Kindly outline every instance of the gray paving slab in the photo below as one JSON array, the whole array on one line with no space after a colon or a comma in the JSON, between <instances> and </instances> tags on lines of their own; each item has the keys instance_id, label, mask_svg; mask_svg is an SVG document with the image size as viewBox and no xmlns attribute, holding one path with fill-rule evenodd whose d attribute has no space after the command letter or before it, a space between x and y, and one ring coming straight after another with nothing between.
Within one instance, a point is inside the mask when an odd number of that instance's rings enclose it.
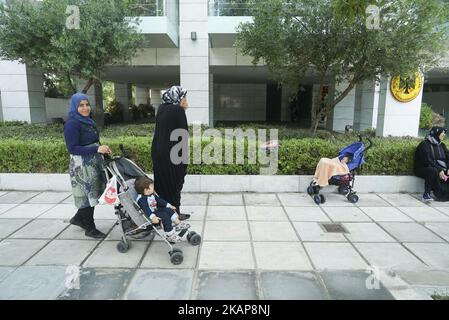
<instances>
[{"instance_id":1,"label":"gray paving slab","mask_svg":"<svg viewBox=\"0 0 449 320\"><path fill-rule=\"evenodd\" d=\"M1 219L1 214L2 214L14 207L18 205L16 204L4 204L0 203L0 217Z\"/></svg>"},{"instance_id":2,"label":"gray paving slab","mask_svg":"<svg viewBox=\"0 0 449 320\"><path fill-rule=\"evenodd\" d=\"M314 202L312 198L307 194L301 193L279 193L277 194L283 206L298 206L302 207L306 206L311 207L315 207L317 206Z\"/></svg>"},{"instance_id":3,"label":"gray paving slab","mask_svg":"<svg viewBox=\"0 0 449 320\"><path fill-rule=\"evenodd\" d=\"M233 221L231 220L238 221L247 220L245 212L245 206L207 206L207 221L219 220L222 221Z\"/></svg>"},{"instance_id":4,"label":"gray paving slab","mask_svg":"<svg viewBox=\"0 0 449 320\"><path fill-rule=\"evenodd\" d=\"M98 205L95 207L94 218L96 219L109 220L113 220L117 219L115 213L114 207L110 205Z\"/></svg>"},{"instance_id":5,"label":"gray paving slab","mask_svg":"<svg viewBox=\"0 0 449 320\"><path fill-rule=\"evenodd\" d=\"M31 222L10 236L10 238L27 239L52 239L68 227L68 224L62 220L49 220L39 219Z\"/></svg>"},{"instance_id":6,"label":"gray paving slab","mask_svg":"<svg viewBox=\"0 0 449 320\"><path fill-rule=\"evenodd\" d=\"M371 193L365 194L367 193L357 193L359 197L359 201L356 204L356 206L361 207L387 207L391 205L386 201L377 195L378 194Z\"/></svg>"},{"instance_id":7,"label":"gray paving slab","mask_svg":"<svg viewBox=\"0 0 449 320\"><path fill-rule=\"evenodd\" d=\"M168 253L170 249L164 242L158 242L154 241L151 244L142 262L141 268L151 269L149 268L162 269L194 269L197 264L199 250L199 246L193 246L186 242L182 242L175 245L175 248L182 249L184 261L179 265L173 265L170 261L170 257Z\"/></svg>"},{"instance_id":8,"label":"gray paving slab","mask_svg":"<svg viewBox=\"0 0 449 320\"><path fill-rule=\"evenodd\" d=\"M444 240L430 231L419 223L409 222L385 222L380 224L383 228L395 238L402 242L444 242Z\"/></svg>"},{"instance_id":9,"label":"gray paving slab","mask_svg":"<svg viewBox=\"0 0 449 320\"><path fill-rule=\"evenodd\" d=\"M370 222L372 221L368 216L363 213L363 211L356 207L323 207L323 209L333 222Z\"/></svg>"},{"instance_id":10,"label":"gray paving slab","mask_svg":"<svg viewBox=\"0 0 449 320\"><path fill-rule=\"evenodd\" d=\"M280 270L311 271L313 268L307 255L301 243L297 242L254 242L254 251L256 259L257 268L264 270Z\"/></svg>"},{"instance_id":11,"label":"gray paving slab","mask_svg":"<svg viewBox=\"0 0 449 320\"><path fill-rule=\"evenodd\" d=\"M60 300L117 300L122 298L126 288L130 281L134 271L130 269L107 269L85 268L80 269L79 288L72 288L66 291L57 298Z\"/></svg>"},{"instance_id":12,"label":"gray paving slab","mask_svg":"<svg viewBox=\"0 0 449 320\"><path fill-rule=\"evenodd\" d=\"M5 204L17 204L22 203L39 194L39 192L23 191L11 191L6 194L1 196L0 199L0 203Z\"/></svg>"},{"instance_id":13,"label":"gray paving slab","mask_svg":"<svg viewBox=\"0 0 449 320\"><path fill-rule=\"evenodd\" d=\"M197 206L205 206L207 205L208 195L207 193L182 193L181 196L181 207L188 205Z\"/></svg>"},{"instance_id":14,"label":"gray paving slab","mask_svg":"<svg viewBox=\"0 0 449 320\"><path fill-rule=\"evenodd\" d=\"M0 266L20 266L25 262L43 247L48 243L48 240L36 240L14 239L6 239L0 242Z\"/></svg>"},{"instance_id":15,"label":"gray paving slab","mask_svg":"<svg viewBox=\"0 0 449 320\"><path fill-rule=\"evenodd\" d=\"M0 220L0 238L5 238L23 226L30 221L32 221L29 219L4 219Z\"/></svg>"},{"instance_id":16,"label":"gray paving slab","mask_svg":"<svg viewBox=\"0 0 449 320\"><path fill-rule=\"evenodd\" d=\"M15 270L16 270L16 267L0 267L0 283L4 280Z\"/></svg>"},{"instance_id":17,"label":"gray paving slab","mask_svg":"<svg viewBox=\"0 0 449 320\"><path fill-rule=\"evenodd\" d=\"M288 216L291 221L306 222L329 222L331 221L327 215L323 211L320 207L317 206L313 207L298 206L294 207L285 207L285 211L286 211Z\"/></svg>"},{"instance_id":18,"label":"gray paving slab","mask_svg":"<svg viewBox=\"0 0 449 320\"><path fill-rule=\"evenodd\" d=\"M379 227L376 223L343 223L343 225L346 229L349 232L345 234L349 241L354 242L395 242L396 240Z\"/></svg>"},{"instance_id":19,"label":"gray paving slab","mask_svg":"<svg viewBox=\"0 0 449 320\"><path fill-rule=\"evenodd\" d=\"M212 206L243 206L243 197L241 193L232 193L226 194L216 193L213 193L209 194L209 205Z\"/></svg>"},{"instance_id":20,"label":"gray paving slab","mask_svg":"<svg viewBox=\"0 0 449 320\"><path fill-rule=\"evenodd\" d=\"M413 220L409 217L396 208L394 207L358 207L373 220L377 222L413 222Z\"/></svg>"},{"instance_id":21,"label":"gray paving slab","mask_svg":"<svg viewBox=\"0 0 449 320\"><path fill-rule=\"evenodd\" d=\"M425 223L425 227L426 227L434 232L447 241L449 241L449 223Z\"/></svg>"},{"instance_id":22,"label":"gray paving slab","mask_svg":"<svg viewBox=\"0 0 449 320\"><path fill-rule=\"evenodd\" d=\"M22 219L26 218L31 219L36 218L53 207L54 207L54 204L21 204L13 208L0 215L1 218L17 218Z\"/></svg>"},{"instance_id":23,"label":"gray paving slab","mask_svg":"<svg viewBox=\"0 0 449 320\"><path fill-rule=\"evenodd\" d=\"M61 203L66 204L74 204L74 201L73 196L74 195L70 196L63 200Z\"/></svg>"},{"instance_id":24,"label":"gray paving slab","mask_svg":"<svg viewBox=\"0 0 449 320\"><path fill-rule=\"evenodd\" d=\"M347 240L342 233L329 233L324 230L317 222L293 222L294 227L299 235L301 240L307 242L347 242Z\"/></svg>"},{"instance_id":25,"label":"gray paving slab","mask_svg":"<svg viewBox=\"0 0 449 320\"><path fill-rule=\"evenodd\" d=\"M48 266L44 267L28 266L23 266L11 273L5 280L1 282L0 289L0 300L54 300L67 289L66 284L67 276L65 267Z\"/></svg>"},{"instance_id":26,"label":"gray paving slab","mask_svg":"<svg viewBox=\"0 0 449 320\"><path fill-rule=\"evenodd\" d=\"M397 243L354 243L354 245L364 258L368 261L371 266L375 266L381 268L399 270L403 270L420 268L424 268L425 266L417 257L412 254L401 245Z\"/></svg>"},{"instance_id":27,"label":"gray paving slab","mask_svg":"<svg viewBox=\"0 0 449 320\"><path fill-rule=\"evenodd\" d=\"M331 272L321 272L320 275L323 280L331 298L337 300L394 300L394 298L391 294L379 280L378 290L376 286L369 278L371 275L365 272L350 271L352 272L338 271Z\"/></svg>"},{"instance_id":28,"label":"gray paving slab","mask_svg":"<svg viewBox=\"0 0 449 320\"><path fill-rule=\"evenodd\" d=\"M280 206L280 203L276 195L277 194L269 193L265 194L261 193L246 193L244 194L245 204L248 206Z\"/></svg>"},{"instance_id":29,"label":"gray paving slab","mask_svg":"<svg viewBox=\"0 0 449 320\"><path fill-rule=\"evenodd\" d=\"M200 271L198 275L198 283L196 287L196 300L256 300L258 297L256 286L256 277L254 272L218 272Z\"/></svg>"},{"instance_id":30,"label":"gray paving slab","mask_svg":"<svg viewBox=\"0 0 449 320\"><path fill-rule=\"evenodd\" d=\"M300 241L295 231L290 222L273 222L265 221L267 222L255 221L250 221L249 223L252 237L253 241L295 241L293 242Z\"/></svg>"},{"instance_id":31,"label":"gray paving slab","mask_svg":"<svg viewBox=\"0 0 449 320\"><path fill-rule=\"evenodd\" d=\"M8 191L0 191L0 197L8 193Z\"/></svg>"},{"instance_id":32,"label":"gray paving slab","mask_svg":"<svg viewBox=\"0 0 449 320\"><path fill-rule=\"evenodd\" d=\"M449 216L446 215L440 212L437 209L426 206L428 207L398 207L398 209L413 219L419 222L449 222Z\"/></svg>"},{"instance_id":33,"label":"gray paving slab","mask_svg":"<svg viewBox=\"0 0 449 320\"><path fill-rule=\"evenodd\" d=\"M68 226L62 233L57 236L57 239L66 240L87 240L92 239L85 236L85 230L79 227L74 225L70 225L68 221L64 219L64 223ZM114 225L114 221L110 220L95 220L96 228L105 234L109 234L110 230Z\"/></svg>"},{"instance_id":34,"label":"gray paving slab","mask_svg":"<svg viewBox=\"0 0 449 320\"><path fill-rule=\"evenodd\" d=\"M357 252L349 243L303 243L316 269L321 270L327 269L342 270L365 270L368 266L361 256Z\"/></svg>"},{"instance_id":35,"label":"gray paving slab","mask_svg":"<svg viewBox=\"0 0 449 320\"><path fill-rule=\"evenodd\" d=\"M438 268L449 269L449 244L445 243L405 243L404 246L405 246L429 266L434 268Z\"/></svg>"},{"instance_id":36,"label":"gray paving slab","mask_svg":"<svg viewBox=\"0 0 449 320\"><path fill-rule=\"evenodd\" d=\"M206 206L202 206L200 205L196 206L190 205L182 205L181 209L183 214L190 214L191 216L189 219L189 221L203 221L206 211Z\"/></svg>"},{"instance_id":37,"label":"gray paving slab","mask_svg":"<svg viewBox=\"0 0 449 320\"><path fill-rule=\"evenodd\" d=\"M69 192L43 192L38 195L34 197L27 201L27 203L45 203L54 204L59 203L68 198L72 194Z\"/></svg>"},{"instance_id":38,"label":"gray paving slab","mask_svg":"<svg viewBox=\"0 0 449 320\"><path fill-rule=\"evenodd\" d=\"M74 204L57 204L40 216L37 218L46 219L63 219L68 220L74 216L77 211L77 209Z\"/></svg>"},{"instance_id":39,"label":"gray paving slab","mask_svg":"<svg viewBox=\"0 0 449 320\"><path fill-rule=\"evenodd\" d=\"M97 245L98 241L90 240L53 240L43 249L26 263L26 265L58 265L67 266L71 265L75 266L79 266L82 262L94 248Z\"/></svg>"},{"instance_id":40,"label":"gray paving slab","mask_svg":"<svg viewBox=\"0 0 449 320\"><path fill-rule=\"evenodd\" d=\"M233 270L246 269L244 270L254 269L254 261L252 255L252 251L250 242L210 242L206 241L202 243L199 261L199 269L226 270Z\"/></svg>"},{"instance_id":41,"label":"gray paving slab","mask_svg":"<svg viewBox=\"0 0 449 320\"><path fill-rule=\"evenodd\" d=\"M327 300L328 298L326 291L323 287L314 273L306 272L283 272L276 271L272 272L262 272L260 275L260 284L262 295L261 299L270 300Z\"/></svg>"},{"instance_id":42,"label":"gray paving slab","mask_svg":"<svg viewBox=\"0 0 449 320\"><path fill-rule=\"evenodd\" d=\"M326 193L322 195L326 196L325 197L325 203L320 204L321 207L355 207L355 204L352 203L348 201L346 197L342 195L334 193Z\"/></svg>"},{"instance_id":43,"label":"gray paving slab","mask_svg":"<svg viewBox=\"0 0 449 320\"><path fill-rule=\"evenodd\" d=\"M131 244L128 252L124 253L120 253L117 249L117 242L108 241L104 241L96 248L85 262L84 261L83 267L90 268L136 268L143 256L149 244L145 242L140 242L136 241Z\"/></svg>"},{"instance_id":44,"label":"gray paving slab","mask_svg":"<svg viewBox=\"0 0 449 320\"><path fill-rule=\"evenodd\" d=\"M183 300L190 299L193 277L193 270L185 270L181 272L178 270L137 270L128 287L125 293L124 298L128 300Z\"/></svg>"},{"instance_id":45,"label":"gray paving slab","mask_svg":"<svg viewBox=\"0 0 449 320\"><path fill-rule=\"evenodd\" d=\"M392 193L393 194L385 193L376 194L392 205L396 207L426 207L428 206L414 197L408 194L404 194Z\"/></svg>"},{"instance_id":46,"label":"gray paving slab","mask_svg":"<svg viewBox=\"0 0 449 320\"><path fill-rule=\"evenodd\" d=\"M447 270L418 269L414 270L400 270L396 273L405 281L411 285L422 285L445 286L449 286L449 271Z\"/></svg>"},{"instance_id":47,"label":"gray paving slab","mask_svg":"<svg viewBox=\"0 0 449 320\"><path fill-rule=\"evenodd\" d=\"M204 240L207 241L215 240L218 241L250 241L250 236L248 227L248 223L245 221L232 222L214 221L207 221L206 224L204 234Z\"/></svg>"},{"instance_id":48,"label":"gray paving slab","mask_svg":"<svg viewBox=\"0 0 449 320\"><path fill-rule=\"evenodd\" d=\"M269 207L265 206L247 206L246 208L248 216L248 220L253 221L288 221L288 217L282 207L270 206Z\"/></svg>"}]
</instances>

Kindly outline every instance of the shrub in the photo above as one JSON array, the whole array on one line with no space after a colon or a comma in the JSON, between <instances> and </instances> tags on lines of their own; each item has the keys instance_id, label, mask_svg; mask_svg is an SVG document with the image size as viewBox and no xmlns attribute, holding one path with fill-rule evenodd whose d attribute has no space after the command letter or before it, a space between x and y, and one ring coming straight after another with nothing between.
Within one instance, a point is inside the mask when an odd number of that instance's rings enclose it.
<instances>
[{"instance_id":1,"label":"shrub","mask_svg":"<svg viewBox=\"0 0 449 320\"><path fill-rule=\"evenodd\" d=\"M430 129L432 126L432 111L431 106L425 103L422 103L421 107L421 111L420 118L419 127L422 129Z\"/></svg>"}]
</instances>

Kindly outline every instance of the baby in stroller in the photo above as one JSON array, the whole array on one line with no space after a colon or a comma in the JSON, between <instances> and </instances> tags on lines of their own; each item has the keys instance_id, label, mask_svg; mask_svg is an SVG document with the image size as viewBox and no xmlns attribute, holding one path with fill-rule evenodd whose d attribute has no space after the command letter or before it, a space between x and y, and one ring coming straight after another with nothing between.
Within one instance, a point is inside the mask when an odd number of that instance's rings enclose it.
<instances>
[{"instance_id":1,"label":"baby in stroller","mask_svg":"<svg viewBox=\"0 0 449 320\"><path fill-rule=\"evenodd\" d=\"M140 207L150 219L153 224L156 225L162 222L162 226L164 230L165 236L168 241L173 244L182 241L182 237L190 227L189 224L180 221L177 213L175 212L176 208L157 195L154 190L154 184L153 180L145 176L146 177L138 177L135 181L135 189L138 194L136 201Z\"/></svg>"},{"instance_id":2,"label":"baby in stroller","mask_svg":"<svg viewBox=\"0 0 449 320\"><path fill-rule=\"evenodd\" d=\"M325 195L319 194L320 188L330 185L334 185L338 186L338 192L343 195L352 203L358 202L359 198L353 190L355 176L355 172L364 162L364 156L366 152L372 146L372 142L368 137L369 145L367 148L362 141L362 136L359 136L359 141L348 146L339 151L338 156L332 159L326 158L321 158L316 168L314 177L307 189L308 194L313 197L315 204L325 203Z\"/></svg>"}]
</instances>

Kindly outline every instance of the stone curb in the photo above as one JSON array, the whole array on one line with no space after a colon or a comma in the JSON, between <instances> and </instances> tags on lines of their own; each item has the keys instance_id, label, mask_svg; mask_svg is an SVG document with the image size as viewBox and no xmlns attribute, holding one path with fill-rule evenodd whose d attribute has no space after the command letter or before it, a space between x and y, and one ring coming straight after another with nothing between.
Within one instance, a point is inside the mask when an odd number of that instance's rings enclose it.
<instances>
[{"instance_id":1,"label":"stone curb","mask_svg":"<svg viewBox=\"0 0 449 320\"><path fill-rule=\"evenodd\" d=\"M256 192L260 193L281 192L305 192L313 176L301 175L270 176L250 175L187 175L185 181L183 192ZM70 179L68 174L26 174L0 173L0 190L53 191L71 191ZM423 192L424 184L424 180L413 176L356 176L354 190L360 193L419 193ZM336 187L331 186L321 190L325 193L330 192L334 192Z\"/></svg>"}]
</instances>

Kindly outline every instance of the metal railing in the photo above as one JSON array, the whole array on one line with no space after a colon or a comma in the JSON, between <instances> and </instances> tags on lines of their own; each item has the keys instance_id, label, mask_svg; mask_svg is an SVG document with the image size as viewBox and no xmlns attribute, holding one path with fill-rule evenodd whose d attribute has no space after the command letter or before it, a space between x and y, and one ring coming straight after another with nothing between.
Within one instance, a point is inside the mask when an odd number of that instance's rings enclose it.
<instances>
[{"instance_id":1,"label":"metal railing","mask_svg":"<svg viewBox=\"0 0 449 320\"><path fill-rule=\"evenodd\" d=\"M134 3L132 10L132 14L135 16L166 16L167 14L167 1L171 1L169 0L139 0L135 5Z\"/></svg>"},{"instance_id":2,"label":"metal railing","mask_svg":"<svg viewBox=\"0 0 449 320\"><path fill-rule=\"evenodd\" d=\"M252 16L254 11L254 0L209 0L209 16Z\"/></svg>"}]
</instances>

